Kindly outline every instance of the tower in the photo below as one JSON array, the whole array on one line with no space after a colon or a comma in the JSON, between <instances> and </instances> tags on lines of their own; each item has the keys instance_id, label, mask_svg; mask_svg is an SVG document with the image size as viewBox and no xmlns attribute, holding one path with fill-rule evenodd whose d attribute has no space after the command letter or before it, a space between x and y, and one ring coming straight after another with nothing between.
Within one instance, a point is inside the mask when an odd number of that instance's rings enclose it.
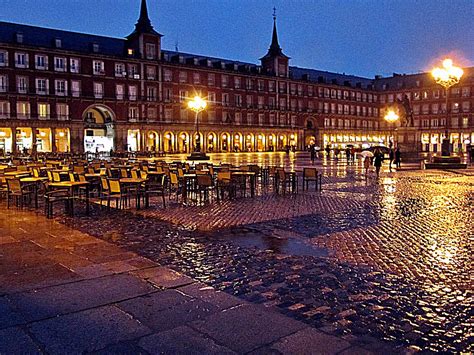
<instances>
[{"instance_id":1,"label":"tower","mask_svg":"<svg viewBox=\"0 0 474 355\"><path fill-rule=\"evenodd\" d=\"M154 30L154 29L149 18L146 0L141 1L140 15L133 32L127 36L128 48L128 55L150 60L159 60L161 56L161 39L162 35Z\"/></svg>"},{"instance_id":2,"label":"tower","mask_svg":"<svg viewBox=\"0 0 474 355\"><path fill-rule=\"evenodd\" d=\"M265 72L277 76L288 77L289 73L289 57L284 54L279 44L276 23L276 10L274 7L273 20L273 29L272 40L271 44L267 53L264 57L260 58L262 67Z\"/></svg>"}]
</instances>

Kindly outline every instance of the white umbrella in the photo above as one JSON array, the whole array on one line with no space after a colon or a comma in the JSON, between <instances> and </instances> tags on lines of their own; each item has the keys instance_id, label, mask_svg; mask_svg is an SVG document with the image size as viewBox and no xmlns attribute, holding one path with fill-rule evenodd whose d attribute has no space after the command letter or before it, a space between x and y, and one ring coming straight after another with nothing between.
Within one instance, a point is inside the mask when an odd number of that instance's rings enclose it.
<instances>
[{"instance_id":1,"label":"white umbrella","mask_svg":"<svg viewBox=\"0 0 474 355\"><path fill-rule=\"evenodd\" d=\"M369 151L365 150L367 151L363 151L359 154L364 157L370 157L368 158L374 157L374 154L370 151Z\"/></svg>"}]
</instances>

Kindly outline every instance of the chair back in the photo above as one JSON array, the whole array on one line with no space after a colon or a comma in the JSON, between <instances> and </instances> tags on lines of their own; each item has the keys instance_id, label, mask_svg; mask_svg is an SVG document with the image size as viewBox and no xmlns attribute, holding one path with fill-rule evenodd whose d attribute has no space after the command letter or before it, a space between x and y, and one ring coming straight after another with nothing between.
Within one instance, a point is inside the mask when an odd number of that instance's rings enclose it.
<instances>
[{"instance_id":1,"label":"chair back","mask_svg":"<svg viewBox=\"0 0 474 355\"><path fill-rule=\"evenodd\" d=\"M170 172L170 180L172 185L178 185L178 177L176 173L172 172Z\"/></svg>"},{"instance_id":2,"label":"chair back","mask_svg":"<svg viewBox=\"0 0 474 355\"><path fill-rule=\"evenodd\" d=\"M75 182L76 180L74 174L75 173L69 173L69 179L71 182Z\"/></svg>"},{"instance_id":3,"label":"chair back","mask_svg":"<svg viewBox=\"0 0 474 355\"><path fill-rule=\"evenodd\" d=\"M103 191L107 191L109 190L107 180L105 177L102 177L101 180L101 187Z\"/></svg>"},{"instance_id":4,"label":"chair back","mask_svg":"<svg viewBox=\"0 0 474 355\"><path fill-rule=\"evenodd\" d=\"M52 182L53 182L53 178L52 173L50 170L47 170L47 176L49 181Z\"/></svg>"},{"instance_id":5,"label":"chair back","mask_svg":"<svg viewBox=\"0 0 474 355\"><path fill-rule=\"evenodd\" d=\"M286 177L284 169L277 169L278 177L281 181L284 181Z\"/></svg>"},{"instance_id":6,"label":"chair back","mask_svg":"<svg viewBox=\"0 0 474 355\"><path fill-rule=\"evenodd\" d=\"M139 177L138 175L139 171L137 170L132 170L131 173L131 177L134 179L138 179Z\"/></svg>"},{"instance_id":7,"label":"chair back","mask_svg":"<svg viewBox=\"0 0 474 355\"><path fill-rule=\"evenodd\" d=\"M141 170L140 173L140 178L145 179L147 179L148 175L147 171Z\"/></svg>"},{"instance_id":8,"label":"chair back","mask_svg":"<svg viewBox=\"0 0 474 355\"><path fill-rule=\"evenodd\" d=\"M316 168L303 168L303 176L306 178L316 178L317 176L317 172Z\"/></svg>"},{"instance_id":9,"label":"chair back","mask_svg":"<svg viewBox=\"0 0 474 355\"><path fill-rule=\"evenodd\" d=\"M95 171L93 167L88 167L87 172L90 174L95 174Z\"/></svg>"},{"instance_id":10,"label":"chair back","mask_svg":"<svg viewBox=\"0 0 474 355\"><path fill-rule=\"evenodd\" d=\"M220 181L230 181L231 179L231 175L230 171L219 171L217 174L217 180Z\"/></svg>"},{"instance_id":11,"label":"chair back","mask_svg":"<svg viewBox=\"0 0 474 355\"><path fill-rule=\"evenodd\" d=\"M177 170L178 174L178 178L179 176L180 178L184 176L184 170L182 168L178 168Z\"/></svg>"},{"instance_id":12,"label":"chair back","mask_svg":"<svg viewBox=\"0 0 474 355\"><path fill-rule=\"evenodd\" d=\"M119 180L111 179L110 179L106 181L108 181L109 189L111 193L121 193L121 186Z\"/></svg>"},{"instance_id":13,"label":"chair back","mask_svg":"<svg viewBox=\"0 0 474 355\"><path fill-rule=\"evenodd\" d=\"M55 182L60 182L61 180L60 174L57 172L52 172L53 180Z\"/></svg>"},{"instance_id":14,"label":"chair back","mask_svg":"<svg viewBox=\"0 0 474 355\"><path fill-rule=\"evenodd\" d=\"M210 176L206 174L199 174L201 175L197 175L197 182L199 186L204 187L211 187L212 185L212 180Z\"/></svg>"},{"instance_id":15,"label":"chair back","mask_svg":"<svg viewBox=\"0 0 474 355\"><path fill-rule=\"evenodd\" d=\"M128 173L126 169L120 169L120 174L121 178L128 178Z\"/></svg>"},{"instance_id":16,"label":"chair back","mask_svg":"<svg viewBox=\"0 0 474 355\"><path fill-rule=\"evenodd\" d=\"M38 178L40 177L40 173L38 169L39 168L34 168L32 169L33 173L33 177Z\"/></svg>"},{"instance_id":17,"label":"chair back","mask_svg":"<svg viewBox=\"0 0 474 355\"><path fill-rule=\"evenodd\" d=\"M20 179L16 178L10 178L12 179L7 179L7 187L9 192L12 193L21 193L21 183Z\"/></svg>"},{"instance_id":18,"label":"chair back","mask_svg":"<svg viewBox=\"0 0 474 355\"><path fill-rule=\"evenodd\" d=\"M84 167L82 166L74 166L73 168L73 172L78 173L80 174L84 172Z\"/></svg>"},{"instance_id":19,"label":"chair back","mask_svg":"<svg viewBox=\"0 0 474 355\"><path fill-rule=\"evenodd\" d=\"M79 181L82 182L87 182L87 181L84 175L80 174L77 176L79 177Z\"/></svg>"}]
</instances>

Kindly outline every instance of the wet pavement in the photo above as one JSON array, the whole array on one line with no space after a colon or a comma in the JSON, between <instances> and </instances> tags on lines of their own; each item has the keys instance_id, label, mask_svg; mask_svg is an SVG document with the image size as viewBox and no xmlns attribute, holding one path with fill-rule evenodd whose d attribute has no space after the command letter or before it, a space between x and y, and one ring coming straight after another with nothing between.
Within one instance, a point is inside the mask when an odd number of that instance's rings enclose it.
<instances>
[{"instance_id":1,"label":"wet pavement","mask_svg":"<svg viewBox=\"0 0 474 355\"><path fill-rule=\"evenodd\" d=\"M472 169L464 171L416 171L416 164L392 174L384 168L381 178L363 176L360 163L347 167L344 161L317 161L316 167L323 172L323 190L284 196L276 195L269 189L261 188L257 197L186 207L173 203L165 211L159 207L140 211L106 211L94 206L92 216L71 219L60 215L56 220L75 230L83 231L175 270L201 282L251 303L260 304L301 321L324 334L337 336L364 349L375 352L416 351L473 352L473 302L474 174ZM285 155L269 155L258 159L281 161L284 165L299 168L309 164L307 157L300 157L295 161Z\"/></svg>"}]
</instances>

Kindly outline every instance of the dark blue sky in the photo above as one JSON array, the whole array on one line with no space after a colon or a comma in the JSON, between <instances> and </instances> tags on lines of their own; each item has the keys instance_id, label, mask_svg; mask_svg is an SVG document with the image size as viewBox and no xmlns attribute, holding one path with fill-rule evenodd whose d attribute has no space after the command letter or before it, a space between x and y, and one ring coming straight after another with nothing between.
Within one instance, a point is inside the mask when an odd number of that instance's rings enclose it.
<instances>
[{"instance_id":1,"label":"dark blue sky","mask_svg":"<svg viewBox=\"0 0 474 355\"><path fill-rule=\"evenodd\" d=\"M372 77L376 74L390 75L394 72L411 73L427 70L446 54L450 53L464 66L473 65L474 57L474 0L466 0L268 0L148 0L150 16L156 30L163 34L163 48L173 50L178 41L179 51L257 63L259 58L264 55L270 43L272 26L272 7L277 7L279 39L285 54L291 57L290 65ZM8 21L118 37L124 37L131 32L138 16L140 0L0 0L0 20Z\"/></svg>"}]
</instances>

